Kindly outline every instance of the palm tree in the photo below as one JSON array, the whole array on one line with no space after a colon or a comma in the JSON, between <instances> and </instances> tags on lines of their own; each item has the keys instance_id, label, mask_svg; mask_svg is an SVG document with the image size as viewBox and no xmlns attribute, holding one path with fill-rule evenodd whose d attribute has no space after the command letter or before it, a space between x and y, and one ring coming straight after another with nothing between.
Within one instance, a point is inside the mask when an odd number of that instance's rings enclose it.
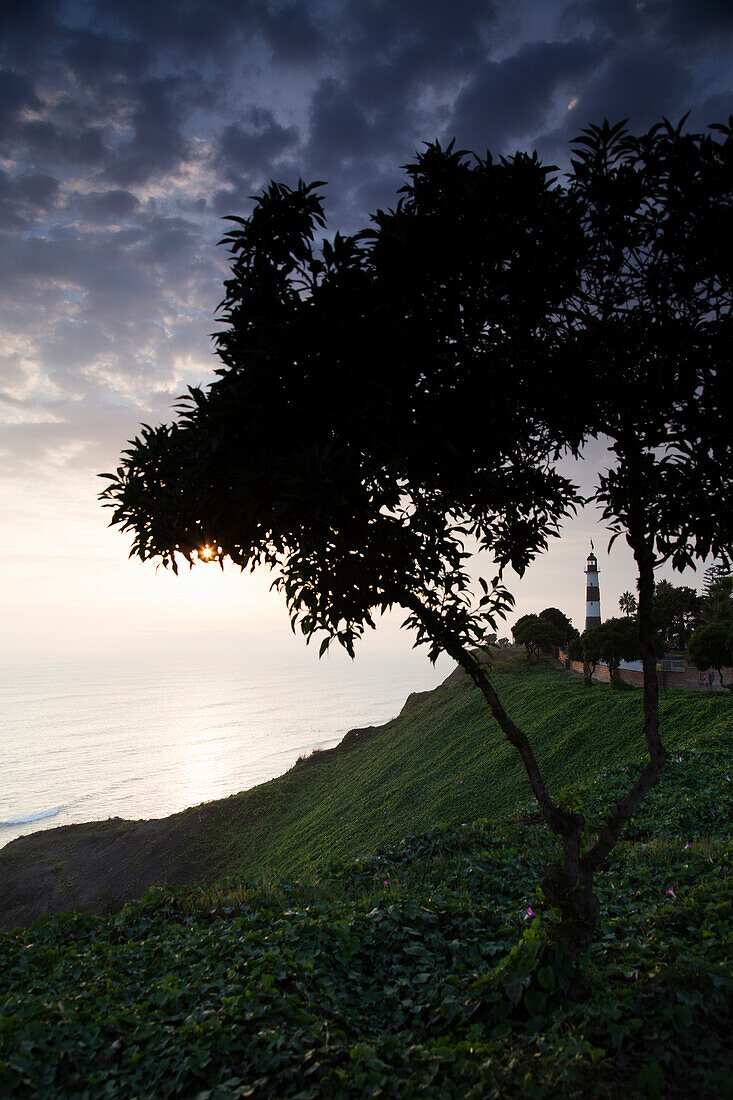
<instances>
[{"instance_id":1,"label":"palm tree","mask_svg":"<svg viewBox=\"0 0 733 1100\"><path fill-rule=\"evenodd\" d=\"M619 606L624 615L628 617L632 617L636 614L638 606L637 599L633 593L626 591L621 595L619 602Z\"/></svg>"},{"instance_id":2,"label":"palm tree","mask_svg":"<svg viewBox=\"0 0 733 1100\"><path fill-rule=\"evenodd\" d=\"M702 601L698 617L698 626L704 626L714 623L733 623L733 576L720 576L706 584L705 597Z\"/></svg>"}]
</instances>

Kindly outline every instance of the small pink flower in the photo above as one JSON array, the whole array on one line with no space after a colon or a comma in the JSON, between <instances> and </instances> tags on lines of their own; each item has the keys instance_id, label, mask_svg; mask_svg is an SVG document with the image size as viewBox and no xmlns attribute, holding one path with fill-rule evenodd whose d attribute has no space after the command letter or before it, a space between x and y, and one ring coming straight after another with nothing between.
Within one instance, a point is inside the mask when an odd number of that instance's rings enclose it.
<instances>
[{"instance_id":1,"label":"small pink flower","mask_svg":"<svg viewBox=\"0 0 733 1100\"><path fill-rule=\"evenodd\" d=\"M692 849L692 844L688 841L685 845L685 849Z\"/></svg>"},{"instance_id":2,"label":"small pink flower","mask_svg":"<svg viewBox=\"0 0 733 1100\"><path fill-rule=\"evenodd\" d=\"M676 895L673 888L669 888L666 890L666 894L672 897L672 898L676 898Z\"/></svg>"},{"instance_id":3,"label":"small pink flower","mask_svg":"<svg viewBox=\"0 0 733 1100\"><path fill-rule=\"evenodd\" d=\"M536 915L535 911L531 907L527 907L525 914L525 919L530 919L535 917Z\"/></svg>"},{"instance_id":4,"label":"small pink flower","mask_svg":"<svg viewBox=\"0 0 733 1100\"><path fill-rule=\"evenodd\" d=\"M389 887L390 884L388 880L384 880L383 883L383 884L385 887Z\"/></svg>"}]
</instances>

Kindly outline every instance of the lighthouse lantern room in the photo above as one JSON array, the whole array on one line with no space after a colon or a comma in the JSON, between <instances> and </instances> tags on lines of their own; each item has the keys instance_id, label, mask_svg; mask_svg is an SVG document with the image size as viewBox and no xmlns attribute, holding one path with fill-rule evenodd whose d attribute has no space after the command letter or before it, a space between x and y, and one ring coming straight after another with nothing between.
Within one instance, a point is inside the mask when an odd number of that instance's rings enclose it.
<instances>
[{"instance_id":1,"label":"lighthouse lantern room","mask_svg":"<svg viewBox=\"0 0 733 1100\"><path fill-rule=\"evenodd\" d=\"M586 612L585 629L587 630L594 626L599 625L601 621L600 605L599 572L592 541L591 539L591 552L588 556L586 571Z\"/></svg>"}]
</instances>

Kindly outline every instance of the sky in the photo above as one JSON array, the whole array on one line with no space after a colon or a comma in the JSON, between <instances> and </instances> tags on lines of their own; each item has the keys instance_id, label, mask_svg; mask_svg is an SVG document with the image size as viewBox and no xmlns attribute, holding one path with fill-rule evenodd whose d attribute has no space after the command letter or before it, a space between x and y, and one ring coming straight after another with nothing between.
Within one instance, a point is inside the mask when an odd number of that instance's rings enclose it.
<instances>
[{"instance_id":1,"label":"sky","mask_svg":"<svg viewBox=\"0 0 733 1100\"><path fill-rule=\"evenodd\" d=\"M216 365L210 338L227 271L222 215L249 213L252 197L272 179L292 184L299 178L324 180L330 233L363 228L376 207L393 205L405 165L425 141L456 139L459 147L494 154L536 149L546 162L567 166L569 141L591 122L627 118L635 131L690 112L689 126L700 129L733 113L733 7L728 0L496 0L251 0L226 4L218 0L25 0L6 9L0 58L0 488L0 645L4 654L56 655L233 638L243 643L289 635L287 615L267 576L201 567L177 576L127 558L129 538L108 527L109 514L98 503L99 473L112 469L140 423L171 420L173 401L189 385L209 382ZM599 560L603 617L618 613L618 595L635 584L631 560L621 545L606 553L608 537L588 509L568 524L551 548L514 587L517 614L558 605L583 629L585 559L592 536ZM380 625L378 646L410 646L393 618ZM579 471L586 486L605 453L598 444Z\"/></svg>"}]
</instances>

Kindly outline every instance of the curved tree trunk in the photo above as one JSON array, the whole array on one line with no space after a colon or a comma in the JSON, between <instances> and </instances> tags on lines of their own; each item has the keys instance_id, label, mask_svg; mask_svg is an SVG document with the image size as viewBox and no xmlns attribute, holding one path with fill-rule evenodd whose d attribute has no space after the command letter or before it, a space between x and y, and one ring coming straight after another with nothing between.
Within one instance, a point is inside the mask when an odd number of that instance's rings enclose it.
<instances>
[{"instance_id":1,"label":"curved tree trunk","mask_svg":"<svg viewBox=\"0 0 733 1100\"><path fill-rule=\"evenodd\" d=\"M551 831L560 837L563 849L563 860L549 865L540 884L551 905L561 911L561 921L554 927L552 938L565 946L572 960L585 951L593 941L600 911L600 904L593 890L594 869L582 867L581 840L585 820L580 814L563 810L551 799L528 737L507 714L493 685L475 657L447 631L438 614L425 607L412 594L405 594L402 603L417 616L431 635L464 670L481 692L506 738L518 751L532 790L545 822Z\"/></svg>"},{"instance_id":2,"label":"curved tree trunk","mask_svg":"<svg viewBox=\"0 0 733 1100\"><path fill-rule=\"evenodd\" d=\"M584 818L580 814L563 810L551 798L528 738L507 714L492 683L473 655L451 632L437 611L425 606L411 593L404 592L390 597L411 612L422 624L430 637L461 666L481 692L506 738L518 751L533 793L548 828L562 840L563 860L549 865L541 884L548 901L561 912L561 920L550 935L555 941L564 945L573 959L586 950L593 941L601 907L593 889L594 877L618 841L626 824L651 788L659 781L667 756L659 734L655 638L653 621L654 569L653 547L643 536L631 544L639 572L638 621L644 679L643 696L643 732L649 753L649 760L631 789L612 807L595 841L585 852L581 851Z\"/></svg>"},{"instance_id":3,"label":"curved tree trunk","mask_svg":"<svg viewBox=\"0 0 733 1100\"><path fill-rule=\"evenodd\" d=\"M649 760L637 780L624 797L612 807L596 841L581 858L581 870L592 875L601 867L620 837L625 826L647 794L659 781L668 755L661 741L658 717L658 689L652 608L654 589L654 559L651 547L644 540L632 545L639 572L639 638L641 647L643 674L643 732L649 753Z\"/></svg>"}]
</instances>

